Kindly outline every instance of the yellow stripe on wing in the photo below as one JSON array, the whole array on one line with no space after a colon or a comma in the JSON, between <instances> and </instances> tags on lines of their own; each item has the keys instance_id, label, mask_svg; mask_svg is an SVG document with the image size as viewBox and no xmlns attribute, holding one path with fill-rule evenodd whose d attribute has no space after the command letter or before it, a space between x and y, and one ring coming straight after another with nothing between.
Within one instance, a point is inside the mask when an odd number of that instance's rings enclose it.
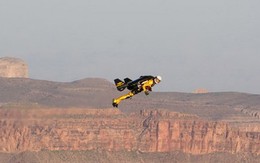
<instances>
[{"instance_id":1,"label":"yellow stripe on wing","mask_svg":"<svg viewBox=\"0 0 260 163\"><path fill-rule=\"evenodd\" d=\"M119 82L115 85L118 87L122 86L124 83L125 82Z\"/></svg>"}]
</instances>

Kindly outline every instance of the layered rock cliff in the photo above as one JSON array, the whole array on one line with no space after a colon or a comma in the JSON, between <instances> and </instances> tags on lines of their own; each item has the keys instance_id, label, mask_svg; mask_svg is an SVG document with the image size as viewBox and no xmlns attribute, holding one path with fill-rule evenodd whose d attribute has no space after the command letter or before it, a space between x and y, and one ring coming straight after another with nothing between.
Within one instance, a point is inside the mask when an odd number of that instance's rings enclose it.
<instances>
[{"instance_id":1,"label":"layered rock cliff","mask_svg":"<svg viewBox=\"0 0 260 163\"><path fill-rule=\"evenodd\" d=\"M119 151L163 152L180 151L187 153L198 154L206 154L216 152L242 153L260 154L260 132L243 132L231 127L226 123L201 120L197 116L166 111L167 110L143 110L139 113L134 113L130 115L126 115L115 109L54 109L20 109L10 108L8 109L0 109L0 152L14 152L29 151L52 150L96 150Z\"/></svg>"}]
</instances>

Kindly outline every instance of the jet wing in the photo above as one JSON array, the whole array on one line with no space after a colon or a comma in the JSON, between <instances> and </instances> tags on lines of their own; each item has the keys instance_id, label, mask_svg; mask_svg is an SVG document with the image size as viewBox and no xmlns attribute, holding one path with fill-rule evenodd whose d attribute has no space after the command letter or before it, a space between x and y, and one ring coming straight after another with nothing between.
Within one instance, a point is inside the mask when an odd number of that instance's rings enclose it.
<instances>
[{"instance_id":1,"label":"jet wing","mask_svg":"<svg viewBox=\"0 0 260 163\"><path fill-rule=\"evenodd\" d=\"M127 78L124 79L125 83L128 83L132 81L131 79Z\"/></svg>"}]
</instances>

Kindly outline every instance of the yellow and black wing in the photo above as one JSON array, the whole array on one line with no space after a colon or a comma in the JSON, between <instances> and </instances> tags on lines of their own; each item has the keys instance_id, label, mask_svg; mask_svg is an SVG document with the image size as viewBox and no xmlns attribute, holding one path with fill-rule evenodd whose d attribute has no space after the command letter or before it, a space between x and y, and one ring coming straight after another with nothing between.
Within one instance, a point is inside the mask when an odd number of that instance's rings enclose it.
<instances>
[{"instance_id":1,"label":"yellow and black wing","mask_svg":"<svg viewBox=\"0 0 260 163\"><path fill-rule=\"evenodd\" d=\"M118 91L122 91L128 86L124 84L126 83L121 80L117 78L117 79L114 80L116 86Z\"/></svg>"}]
</instances>

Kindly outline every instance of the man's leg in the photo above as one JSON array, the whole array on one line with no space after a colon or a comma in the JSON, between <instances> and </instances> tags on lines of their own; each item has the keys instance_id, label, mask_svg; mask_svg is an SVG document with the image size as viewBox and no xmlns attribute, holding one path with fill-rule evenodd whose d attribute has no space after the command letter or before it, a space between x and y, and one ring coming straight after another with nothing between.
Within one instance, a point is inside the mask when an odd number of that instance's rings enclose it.
<instances>
[{"instance_id":1,"label":"man's leg","mask_svg":"<svg viewBox=\"0 0 260 163\"><path fill-rule=\"evenodd\" d=\"M113 105L112 103L113 107L118 107L118 104L123 100L131 97L135 95L134 94L133 92L129 92L128 94L121 96L115 99L113 99Z\"/></svg>"}]
</instances>

